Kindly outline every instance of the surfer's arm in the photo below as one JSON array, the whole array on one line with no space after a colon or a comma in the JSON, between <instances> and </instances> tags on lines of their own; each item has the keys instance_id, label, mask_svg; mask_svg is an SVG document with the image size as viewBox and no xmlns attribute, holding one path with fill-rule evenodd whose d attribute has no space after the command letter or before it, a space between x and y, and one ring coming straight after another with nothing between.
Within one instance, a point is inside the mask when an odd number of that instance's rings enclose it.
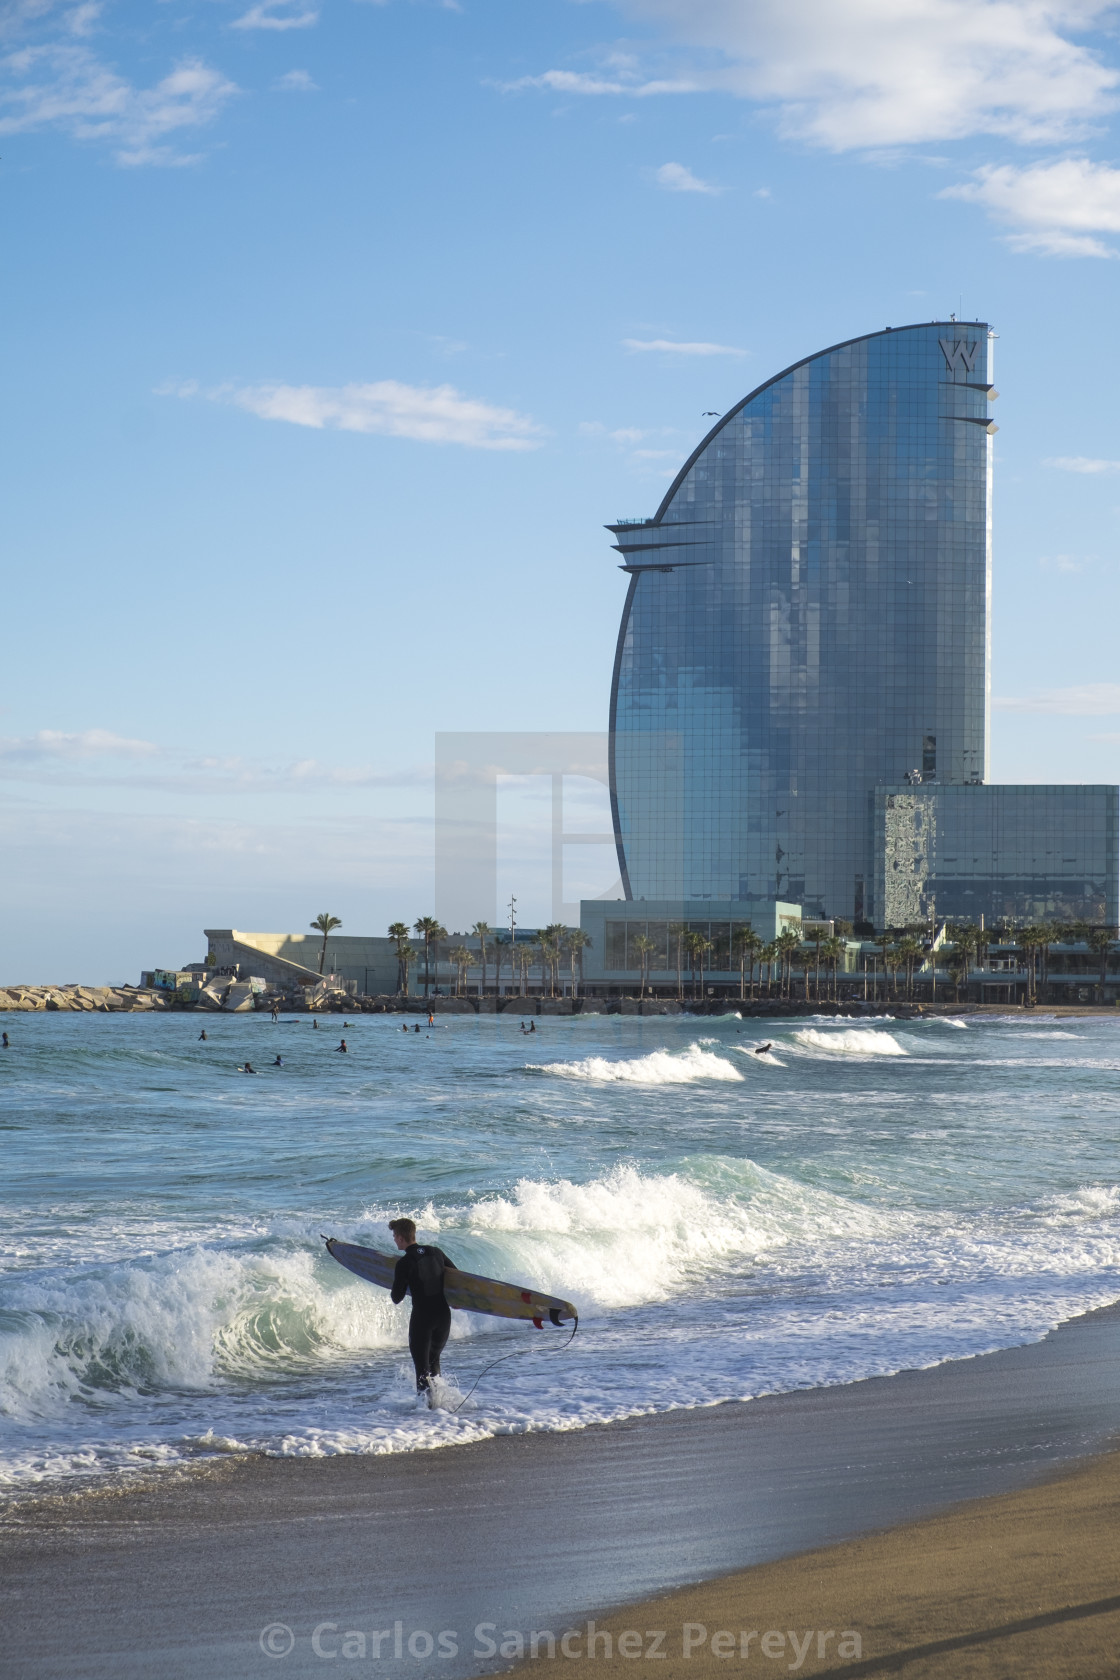
<instances>
[{"instance_id":1,"label":"surfer's arm","mask_svg":"<svg viewBox=\"0 0 1120 1680\"><path fill-rule=\"evenodd\" d=\"M396 1263L393 1280L390 1291L391 1299L394 1303L400 1303L408 1291L408 1282L406 1266L406 1257L402 1256Z\"/></svg>"}]
</instances>

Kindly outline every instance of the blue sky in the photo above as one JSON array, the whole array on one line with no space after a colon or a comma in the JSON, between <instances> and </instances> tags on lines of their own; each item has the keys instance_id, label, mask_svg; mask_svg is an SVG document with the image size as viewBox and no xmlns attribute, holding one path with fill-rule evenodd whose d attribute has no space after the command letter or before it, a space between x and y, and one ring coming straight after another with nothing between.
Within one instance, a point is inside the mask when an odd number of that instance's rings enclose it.
<instances>
[{"instance_id":1,"label":"blue sky","mask_svg":"<svg viewBox=\"0 0 1120 1680\"><path fill-rule=\"evenodd\" d=\"M623 587L603 522L653 512L672 473L718 412L787 363L857 333L955 312L995 323L997 342L993 780L1120 781L1120 688L1113 649L1119 597L1120 435L1115 307L1120 230L1117 11L1097 4L875 0L469 0L447 5L359 0L105 0L105 4L9 0L0 35L0 201L5 245L4 674L0 695L1 979L135 979L139 966L200 956L203 925L298 929L325 907L359 933L431 908L431 739L436 729L602 729Z\"/></svg>"}]
</instances>

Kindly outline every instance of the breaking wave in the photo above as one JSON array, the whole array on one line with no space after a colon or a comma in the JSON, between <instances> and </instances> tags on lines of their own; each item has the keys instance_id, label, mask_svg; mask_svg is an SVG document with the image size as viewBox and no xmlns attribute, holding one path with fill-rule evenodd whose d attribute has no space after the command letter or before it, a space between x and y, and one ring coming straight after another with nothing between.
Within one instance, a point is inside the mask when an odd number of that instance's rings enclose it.
<instances>
[{"instance_id":1,"label":"breaking wave","mask_svg":"<svg viewBox=\"0 0 1120 1680\"><path fill-rule=\"evenodd\" d=\"M796 1043L813 1052L859 1056L881 1056L902 1057L909 1053L889 1033L863 1029L847 1029L827 1032L812 1028L796 1030L792 1036Z\"/></svg>"},{"instance_id":2,"label":"breaking wave","mask_svg":"<svg viewBox=\"0 0 1120 1680\"><path fill-rule=\"evenodd\" d=\"M744 1076L725 1059L704 1048L702 1044L693 1043L680 1053L661 1049L633 1059L613 1061L603 1057L595 1056L568 1063L558 1062L534 1066L534 1070L566 1078L603 1082L621 1082L652 1085L686 1084L701 1080L740 1082Z\"/></svg>"}]
</instances>

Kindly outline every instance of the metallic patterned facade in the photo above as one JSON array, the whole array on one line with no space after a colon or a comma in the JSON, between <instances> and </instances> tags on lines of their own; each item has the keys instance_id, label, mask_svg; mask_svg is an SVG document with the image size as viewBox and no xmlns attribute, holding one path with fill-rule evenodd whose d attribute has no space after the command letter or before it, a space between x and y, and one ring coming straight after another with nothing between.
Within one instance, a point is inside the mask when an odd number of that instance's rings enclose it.
<instances>
[{"instance_id":1,"label":"metallic patterned facade","mask_svg":"<svg viewBox=\"0 0 1120 1680\"><path fill-rule=\"evenodd\" d=\"M628 898L800 902L808 915L880 920L875 898L874 789L904 785L908 776L951 786L983 783L987 769L991 536L990 335L984 323L935 322L869 335L816 354L773 378L724 416L685 465L653 518L610 526L631 577L619 639L611 701L611 788L622 878Z\"/></svg>"}]
</instances>

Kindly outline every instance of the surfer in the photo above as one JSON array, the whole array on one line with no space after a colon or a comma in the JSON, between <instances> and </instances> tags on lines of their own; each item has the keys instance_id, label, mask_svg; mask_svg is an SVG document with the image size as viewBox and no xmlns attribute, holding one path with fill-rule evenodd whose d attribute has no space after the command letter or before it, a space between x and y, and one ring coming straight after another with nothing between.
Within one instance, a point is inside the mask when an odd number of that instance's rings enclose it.
<instances>
[{"instance_id":1,"label":"surfer","mask_svg":"<svg viewBox=\"0 0 1120 1680\"><path fill-rule=\"evenodd\" d=\"M431 1378L440 1375L440 1356L450 1334L451 1312L444 1295L444 1274L447 1269L457 1270L453 1262L437 1247L417 1244L415 1223L406 1217L389 1221L396 1247L403 1252L396 1264L391 1289L391 1299L399 1304L407 1293L411 1295L412 1305L409 1326L409 1348L416 1372L417 1393L430 1393Z\"/></svg>"},{"instance_id":2,"label":"surfer","mask_svg":"<svg viewBox=\"0 0 1120 1680\"><path fill-rule=\"evenodd\" d=\"M275 1059L273 1064L270 1064L275 1067L282 1067L283 1065L281 1056L278 1054Z\"/></svg>"},{"instance_id":3,"label":"surfer","mask_svg":"<svg viewBox=\"0 0 1120 1680\"><path fill-rule=\"evenodd\" d=\"M429 1028L434 1027L434 1015L430 1009L428 1015L427 1024Z\"/></svg>"},{"instance_id":4,"label":"surfer","mask_svg":"<svg viewBox=\"0 0 1120 1680\"><path fill-rule=\"evenodd\" d=\"M345 1038L342 1038L338 1047L337 1048L337 1052L348 1053L348 1049Z\"/></svg>"},{"instance_id":5,"label":"surfer","mask_svg":"<svg viewBox=\"0 0 1120 1680\"><path fill-rule=\"evenodd\" d=\"M535 1020L531 1020L528 1031L531 1033L535 1033L536 1031Z\"/></svg>"},{"instance_id":6,"label":"surfer","mask_svg":"<svg viewBox=\"0 0 1120 1680\"><path fill-rule=\"evenodd\" d=\"M199 1038L200 1041L207 1041L207 1034L204 1028L203 1030L200 1031Z\"/></svg>"},{"instance_id":7,"label":"surfer","mask_svg":"<svg viewBox=\"0 0 1120 1680\"><path fill-rule=\"evenodd\" d=\"M248 1074L256 1074L257 1070L252 1067L251 1063L247 1062L238 1070Z\"/></svg>"},{"instance_id":8,"label":"surfer","mask_svg":"<svg viewBox=\"0 0 1120 1680\"><path fill-rule=\"evenodd\" d=\"M756 1055L763 1055L772 1051L773 1047L772 1041L767 1042L754 1048L752 1052Z\"/></svg>"},{"instance_id":9,"label":"surfer","mask_svg":"<svg viewBox=\"0 0 1120 1680\"><path fill-rule=\"evenodd\" d=\"M421 1031L419 1023L416 1023L413 1029L414 1033L418 1034Z\"/></svg>"},{"instance_id":10,"label":"surfer","mask_svg":"<svg viewBox=\"0 0 1120 1680\"><path fill-rule=\"evenodd\" d=\"M317 1017L313 1017L313 1028L318 1029L318 1024Z\"/></svg>"},{"instance_id":11,"label":"surfer","mask_svg":"<svg viewBox=\"0 0 1120 1680\"><path fill-rule=\"evenodd\" d=\"M401 1028L402 1032L407 1034L409 1029L408 1028L407 1023L403 1023Z\"/></svg>"},{"instance_id":12,"label":"surfer","mask_svg":"<svg viewBox=\"0 0 1120 1680\"><path fill-rule=\"evenodd\" d=\"M2 1048L6 1049L10 1047L8 1034L5 1030L2 1035Z\"/></svg>"}]
</instances>

